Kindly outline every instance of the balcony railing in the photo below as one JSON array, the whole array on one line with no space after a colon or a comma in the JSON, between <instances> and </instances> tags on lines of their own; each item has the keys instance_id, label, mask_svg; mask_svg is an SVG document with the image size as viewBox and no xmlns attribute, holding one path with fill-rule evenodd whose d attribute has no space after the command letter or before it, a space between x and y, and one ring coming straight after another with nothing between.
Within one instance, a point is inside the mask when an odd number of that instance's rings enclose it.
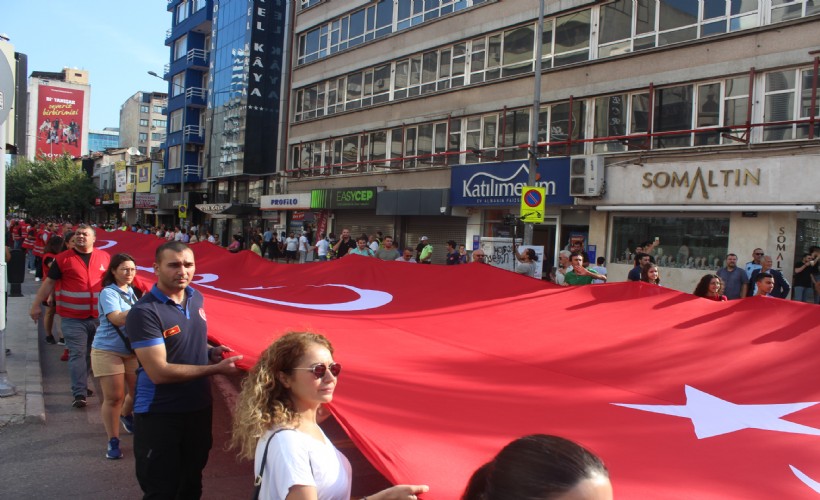
<instances>
[{"instance_id":1,"label":"balcony railing","mask_svg":"<svg viewBox=\"0 0 820 500\"><path fill-rule=\"evenodd\" d=\"M207 52L203 49L192 49L187 52L187 61L190 66L194 67L203 68L207 68Z\"/></svg>"}]
</instances>

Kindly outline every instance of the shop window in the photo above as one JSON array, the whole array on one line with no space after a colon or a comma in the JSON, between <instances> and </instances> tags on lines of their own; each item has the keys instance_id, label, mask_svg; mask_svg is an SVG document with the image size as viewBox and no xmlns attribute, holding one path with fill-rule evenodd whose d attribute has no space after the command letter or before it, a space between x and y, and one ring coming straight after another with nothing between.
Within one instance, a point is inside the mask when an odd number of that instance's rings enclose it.
<instances>
[{"instance_id":1,"label":"shop window","mask_svg":"<svg viewBox=\"0 0 820 500\"><path fill-rule=\"evenodd\" d=\"M615 263L632 264L635 248L643 242L659 238L660 244L654 251L655 262L662 268L682 268L715 271L721 267L728 252L729 219L720 217L703 218L699 217L648 217L614 216L613 220L612 243L609 261Z\"/></svg>"}]
</instances>

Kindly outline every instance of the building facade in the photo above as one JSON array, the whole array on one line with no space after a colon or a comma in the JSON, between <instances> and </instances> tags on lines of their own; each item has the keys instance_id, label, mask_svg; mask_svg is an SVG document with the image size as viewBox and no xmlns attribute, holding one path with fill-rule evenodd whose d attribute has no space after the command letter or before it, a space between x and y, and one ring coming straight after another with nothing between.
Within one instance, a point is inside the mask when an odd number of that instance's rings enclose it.
<instances>
[{"instance_id":1,"label":"building facade","mask_svg":"<svg viewBox=\"0 0 820 500\"><path fill-rule=\"evenodd\" d=\"M89 153L100 152L110 148L119 148L119 129L107 127L100 131L89 130Z\"/></svg>"},{"instance_id":2,"label":"building facade","mask_svg":"<svg viewBox=\"0 0 820 500\"><path fill-rule=\"evenodd\" d=\"M8 113L5 124L5 136L0 138L3 142L2 146L8 155L8 163L13 165L19 156L25 157L27 146L27 135L26 122L28 111L27 84L27 55L14 51L14 47L7 38L0 36L0 57L4 58L11 73L11 79L13 83L12 94L4 96L4 104Z\"/></svg>"},{"instance_id":3,"label":"building facade","mask_svg":"<svg viewBox=\"0 0 820 500\"><path fill-rule=\"evenodd\" d=\"M122 105L120 111L119 134L119 147L126 148L137 147L142 155L148 155L159 150L165 141L166 123L166 110L168 94L159 92L146 92L140 91L131 96Z\"/></svg>"},{"instance_id":4,"label":"building facade","mask_svg":"<svg viewBox=\"0 0 820 500\"><path fill-rule=\"evenodd\" d=\"M226 242L230 234L243 233L261 224L260 200L262 195L275 189L280 167L282 124L287 122L280 113L284 85L282 77L287 10L288 3L283 1L212 0L194 1L170 0L167 9L173 13L173 25L166 40L171 50L171 61L166 70L170 93L166 161L163 183L170 188L181 185L180 172L184 172L190 223L207 225Z\"/></svg>"},{"instance_id":5,"label":"building facade","mask_svg":"<svg viewBox=\"0 0 820 500\"><path fill-rule=\"evenodd\" d=\"M659 259L664 284L689 292L700 277L722 265L727 253L736 253L744 263L756 247L764 248L788 277L796 255L818 241L820 171L811 168L820 154L817 95L820 6L811 1L676 1L672 0L546 1L543 27L539 29L537 2L470 0L415 2L408 0L299 2L294 21L286 192L315 194L310 210L291 215L330 221L329 229L396 233L402 246L415 246L420 236L429 236L436 249L434 260L442 261L444 242L451 238L472 248L484 238L515 235L503 216L518 213L520 189L526 184L531 140L537 140L538 180L547 190L545 222L535 226L533 244L543 245L549 263L572 241L580 241L591 255L608 259L611 281L624 281L635 244L660 237ZM540 48L542 72L539 102L534 106L534 66Z\"/></svg>"},{"instance_id":6,"label":"building facade","mask_svg":"<svg viewBox=\"0 0 820 500\"><path fill-rule=\"evenodd\" d=\"M35 71L31 73L28 85L28 95L29 109L26 130L29 139L26 154L30 160L37 158L56 158L66 153L73 157L79 157L88 154L88 128L91 92L88 71L74 68L65 68L60 72L49 72Z\"/></svg>"}]
</instances>

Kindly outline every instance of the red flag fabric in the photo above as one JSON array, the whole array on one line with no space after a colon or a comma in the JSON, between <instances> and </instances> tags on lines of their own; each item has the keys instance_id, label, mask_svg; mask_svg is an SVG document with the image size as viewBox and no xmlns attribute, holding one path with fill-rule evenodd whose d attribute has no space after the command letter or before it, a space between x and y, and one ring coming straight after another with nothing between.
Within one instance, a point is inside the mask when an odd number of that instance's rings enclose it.
<instances>
[{"instance_id":1,"label":"red flag fabric","mask_svg":"<svg viewBox=\"0 0 820 500\"><path fill-rule=\"evenodd\" d=\"M511 440L530 433L556 434L576 441L596 452L609 467L616 498L711 499L817 498L820 493L820 397L815 356L820 354L820 307L778 299L754 298L721 303L638 282L563 288L483 265L425 266L353 256L338 261L300 265L273 264L247 251L235 255L208 243L193 244L198 274L194 287L205 294L210 336L244 355L242 368L250 368L264 348L284 332L311 330L327 335L336 349L335 359L344 365L331 410L366 457L392 482L431 485L426 499L458 499L471 473ZM98 234L98 244L114 254L125 250L136 258L138 267L149 271L159 239L126 232Z\"/></svg>"}]
</instances>

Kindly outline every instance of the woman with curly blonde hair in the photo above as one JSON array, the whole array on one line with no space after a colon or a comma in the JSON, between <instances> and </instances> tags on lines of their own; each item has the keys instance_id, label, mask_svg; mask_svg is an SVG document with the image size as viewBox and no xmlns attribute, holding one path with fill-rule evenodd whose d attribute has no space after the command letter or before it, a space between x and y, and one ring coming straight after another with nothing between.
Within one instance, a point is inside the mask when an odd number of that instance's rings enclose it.
<instances>
[{"instance_id":1,"label":"woman with curly blonde hair","mask_svg":"<svg viewBox=\"0 0 820 500\"><path fill-rule=\"evenodd\" d=\"M261 475L259 498L283 500L350 500L352 473L350 463L332 444L318 425L317 416L322 405L331 403L342 365L333 361L333 348L326 337L313 333L288 333L277 340L263 352L257 363L243 382L234 419L231 444L243 458L254 458L254 472ZM429 490L425 485L398 485L366 497L369 500L416 500L416 494Z\"/></svg>"}]
</instances>

